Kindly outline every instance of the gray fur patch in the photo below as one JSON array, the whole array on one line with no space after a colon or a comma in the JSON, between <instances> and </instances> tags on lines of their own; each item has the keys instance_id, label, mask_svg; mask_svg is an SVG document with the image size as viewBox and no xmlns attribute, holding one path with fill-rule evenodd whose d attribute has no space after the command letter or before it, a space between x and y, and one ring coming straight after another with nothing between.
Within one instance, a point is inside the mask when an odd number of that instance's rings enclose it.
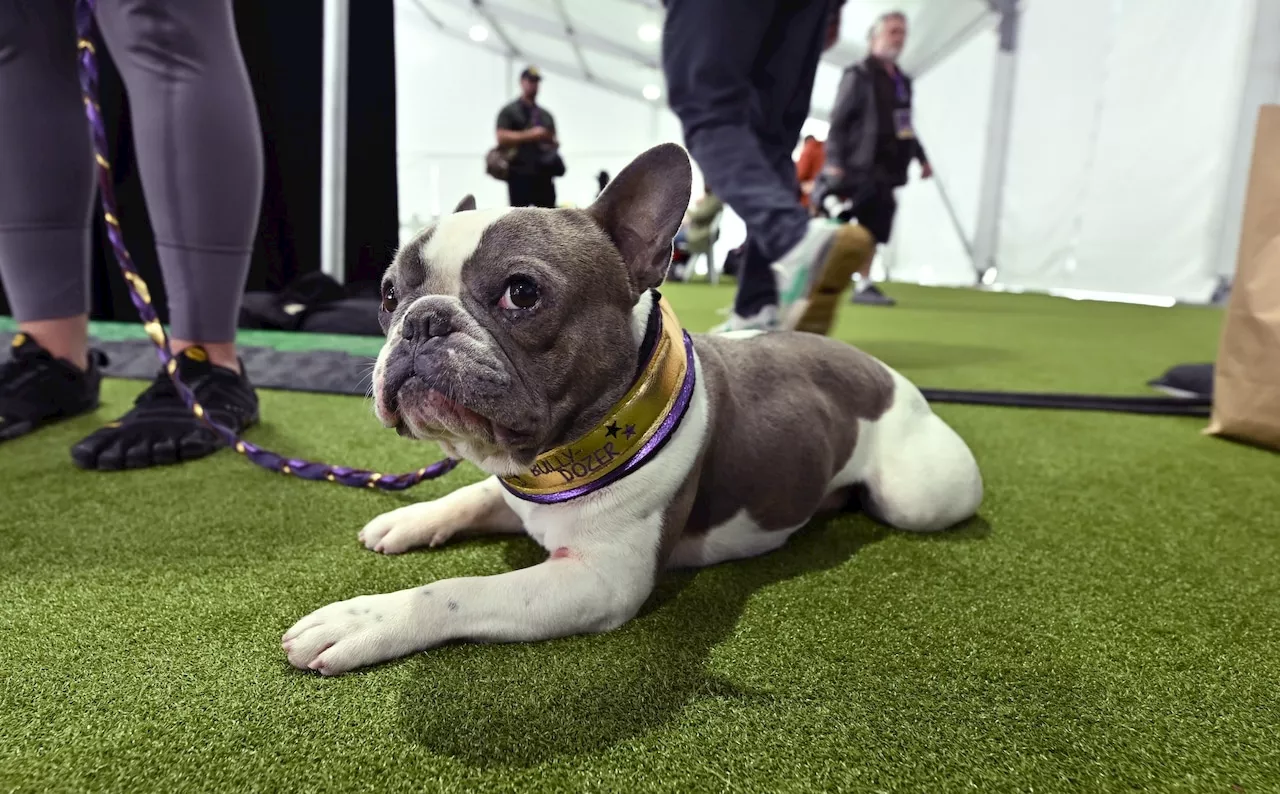
<instances>
[{"instance_id":1,"label":"gray fur patch","mask_svg":"<svg viewBox=\"0 0 1280 794\"><path fill-rule=\"evenodd\" d=\"M388 271L383 286L393 287L398 305L379 316L385 330L401 328L399 337L391 337L381 386L386 405L394 406L402 388L410 408L420 400L429 403L421 426L428 429L442 395L491 421L496 445L516 467L529 464L541 452L584 434L600 422L633 381L638 362L632 311L644 289L660 283L670 263L672 243L688 201L692 169L685 151L672 143L648 149L624 169L589 208L552 210L527 208L454 216L448 229L427 229L401 251ZM516 276L536 286L537 303L519 308L502 300ZM457 209L468 210L475 202L464 198ZM481 424L469 414L462 414L473 425ZM522 282L520 295L530 294Z\"/></svg>"},{"instance_id":2,"label":"gray fur patch","mask_svg":"<svg viewBox=\"0 0 1280 794\"><path fill-rule=\"evenodd\" d=\"M393 265L398 269L398 277L405 290L417 290L423 286L427 277L427 265L423 258L423 250L434 234L435 229L434 225L425 229L399 251ZM389 276L384 276L385 281Z\"/></svg>"},{"instance_id":3,"label":"gray fur patch","mask_svg":"<svg viewBox=\"0 0 1280 794\"><path fill-rule=\"evenodd\" d=\"M820 510L829 481L848 463L857 442L858 419L875 420L891 406L895 388L890 373L870 356L842 342L811 333L772 333L742 340L698 334L694 337L710 402L711 418L708 447L704 451L697 492L684 527L685 534L700 534L726 521L743 509L765 530L778 530L803 524Z\"/></svg>"},{"instance_id":4,"label":"gray fur patch","mask_svg":"<svg viewBox=\"0 0 1280 794\"><path fill-rule=\"evenodd\" d=\"M550 448L581 435L593 428L628 388L635 371L637 350L631 323L631 297L627 270L616 247L586 211L525 209L509 212L490 226L462 272L462 303L500 348L520 386L511 390L508 402L491 406L500 422L510 412L526 416L532 404L540 418L535 448ZM539 287L539 303L534 309L512 312L495 308L512 277L518 275L531 279Z\"/></svg>"}]
</instances>

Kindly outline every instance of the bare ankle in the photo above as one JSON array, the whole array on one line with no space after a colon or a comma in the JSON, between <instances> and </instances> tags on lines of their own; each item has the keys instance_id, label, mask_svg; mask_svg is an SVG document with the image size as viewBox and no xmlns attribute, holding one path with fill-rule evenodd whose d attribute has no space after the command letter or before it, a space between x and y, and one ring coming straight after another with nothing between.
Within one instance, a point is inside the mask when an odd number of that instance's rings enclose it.
<instances>
[{"instance_id":1,"label":"bare ankle","mask_svg":"<svg viewBox=\"0 0 1280 794\"><path fill-rule=\"evenodd\" d=\"M83 371L88 368L88 314L66 318L21 322L19 325L20 331L35 339L37 343L55 357L66 361Z\"/></svg>"}]
</instances>

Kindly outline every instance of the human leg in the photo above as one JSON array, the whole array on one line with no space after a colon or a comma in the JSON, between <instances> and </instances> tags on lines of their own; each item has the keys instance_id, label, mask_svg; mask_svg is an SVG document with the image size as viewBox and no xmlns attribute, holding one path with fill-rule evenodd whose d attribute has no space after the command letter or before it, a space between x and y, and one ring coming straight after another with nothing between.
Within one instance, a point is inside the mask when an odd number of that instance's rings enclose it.
<instances>
[{"instance_id":1,"label":"human leg","mask_svg":"<svg viewBox=\"0 0 1280 794\"><path fill-rule=\"evenodd\" d=\"M790 192L800 193L792 154L809 111L815 76L826 29L827 8L821 3L786 7L785 18L776 20L770 30L778 31L776 45L764 47L759 71L772 77L756 90L753 118L758 136L780 180ZM779 281L780 326L784 328L826 333L834 322L840 296L855 273L868 270L875 251L865 229L838 226L819 219L811 221L804 243L774 262L773 269Z\"/></svg>"},{"instance_id":2,"label":"human leg","mask_svg":"<svg viewBox=\"0 0 1280 794\"><path fill-rule=\"evenodd\" d=\"M263 153L259 120L249 79L236 36L231 0L99 0L98 24L129 93L141 179L166 288L174 351L201 344L215 364L233 370L240 368L234 352L235 330L257 227L263 187Z\"/></svg>"},{"instance_id":3,"label":"human leg","mask_svg":"<svg viewBox=\"0 0 1280 794\"><path fill-rule=\"evenodd\" d=\"M0 279L21 333L15 340L9 360L0 365L0 440L17 438L47 423L95 409L101 374L87 347L90 216L94 186L91 147L79 94L75 57L75 31L72 3L0 0L0 150L8 154L0 171Z\"/></svg>"},{"instance_id":4,"label":"human leg","mask_svg":"<svg viewBox=\"0 0 1280 794\"><path fill-rule=\"evenodd\" d=\"M767 324L776 320L777 291L772 269L773 260L756 244L755 238L748 236L741 262L741 270L737 277L739 284L734 300L733 313L737 318L748 319L756 319L761 323Z\"/></svg>"},{"instance_id":5,"label":"human leg","mask_svg":"<svg viewBox=\"0 0 1280 794\"><path fill-rule=\"evenodd\" d=\"M772 262L804 238L809 220L791 187L779 175L777 164L759 135L771 125L764 121L774 109L771 102L761 102L756 67L768 58L761 54L768 48L777 48L782 31L771 29L783 5L775 0L753 0L745 5L735 0L672 0L668 3L663 42L663 62L671 106L681 121L687 148L720 198L745 221L748 237L736 277L738 287L730 319L712 331L775 327L778 297Z\"/></svg>"},{"instance_id":6,"label":"human leg","mask_svg":"<svg viewBox=\"0 0 1280 794\"><path fill-rule=\"evenodd\" d=\"M767 258L778 258L803 238L808 220L794 191L781 182L758 137L758 124L753 124L754 82L762 48L774 41L769 31L781 3L776 0L669 0L665 19L662 56L671 107L681 121L686 145L708 182L716 186L716 194L744 220L750 237L755 238Z\"/></svg>"},{"instance_id":7,"label":"human leg","mask_svg":"<svg viewBox=\"0 0 1280 794\"><path fill-rule=\"evenodd\" d=\"M771 279L766 281L750 247L738 285L743 294L728 322L712 331L754 327L802 328L825 332L833 319L835 301L843 287L865 255L861 231L813 221L801 205L791 155L807 112L830 6L828 0L786 3L756 0L745 5L739 0L671 0L668 5L663 44L663 60L671 106L681 120L687 147L718 195L742 217L758 254L771 263ZM771 289L776 295L774 313L766 308L752 316L742 316L748 305L762 302Z\"/></svg>"},{"instance_id":8,"label":"human leg","mask_svg":"<svg viewBox=\"0 0 1280 794\"><path fill-rule=\"evenodd\" d=\"M76 69L73 7L70 3L38 3L21 0L0 0L0 151L10 153L0 174L0 275L16 320L51 353L82 368L86 365L90 223L94 187L91 146L80 98Z\"/></svg>"},{"instance_id":9,"label":"human leg","mask_svg":"<svg viewBox=\"0 0 1280 794\"><path fill-rule=\"evenodd\" d=\"M878 245L886 245L889 241L896 211L896 199L891 189L885 187L873 192L839 216L842 221L854 220L869 231ZM886 294L875 284L870 275L871 259L857 273L858 278L851 299L852 303L863 305L896 306L896 300Z\"/></svg>"},{"instance_id":10,"label":"human leg","mask_svg":"<svg viewBox=\"0 0 1280 794\"><path fill-rule=\"evenodd\" d=\"M238 41L230 0L188 0L178 4L162 0L100 0L97 20L129 94L140 175L168 296L174 348L180 350L195 342L205 347L212 361L233 371L240 368L234 352L236 325L262 201L262 145L259 118Z\"/></svg>"},{"instance_id":11,"label":"human leg","mask_svg":"<svg viewBox=\"0 0 1280 794\"><path fill-rule=\"evenodd\" d=\"M536 206L547 208L555 208L557 205L557 193L553 178L548 177L541 180L538 190L538 199Z\"/></svg>"},{"instance_id":12,"label":"human leg","mask_svg":"<svg viewBox=\"0 0 1280 794\"><path fill-rule=\"evenodd\" d=\"M896 212L896 199L892 191L886 188L872 193L840 213L838 219L842 222L855 221L869 231L878 245L888 244L891 234L892 226Z\"/></svg>"},{"instance_id":13,"label":"human leg","mask_svg":"<svg viewBox=\"0 0 1280 794\"><path fill-rule=\"evenodd\" d=\"M760 52L752 74L762 71L771 77L768 81L753 80L750 93L749 124L772 177L788 195L798 196L798 186L792 154L808 111L813 82L821 50L820 39L814 37L822 31L811 19L822 3L796 8L781 5L761 40ZM757 237L749 236L733 312L739 318L760 318L763 311L768 319L777 319L767 312L767 307L776 306L778 297L772 266L782 252L771 251L757 242ZM805 216L804 229L809 227L808 212Z\"/></svg>"},{"instance_id":14,"label":"human leg","mask_svg":"<svg viewBox=\"0 0 1280 794\"><path fill-rule=\"evenodd\" d=\"M139 168L167 293L171 322L171 344L177 354L178 375L190 386L210 417L239 433L258 420L257 396L241 371L234 345L236 322L251 255L263 187L263 155L257 113L236 37L230 0L100 0L97 18L102 35L119 69L130 98ZM174 463L206 456L223 446L221 439L192 416L163 370L127 414L74 445L71 456L80 467L94 469L136 468Z\"/></svg>"},{"instance_id":15,"label":"human leg","mask_svg":"<svg viewBox=\"0 0 1280 794\"><path fill-rule=\"evenodd\" d=\"M507 181L510 207L524 207L533 205L534 200L531 180L527 176L516 174L510 174Z\"/></svg>"},{"instance_id":16,"label":"human leg","mask_svg":"<svg viewBox=\"0 0 1280 794\"><path fill-rule=\"evenodd\" d=\"M511 207L531 207L552 208L556 206L556 190L552 178L526 174L514 174L508 177L508 185L509 203Z\"/></svg>"}]
</instances>

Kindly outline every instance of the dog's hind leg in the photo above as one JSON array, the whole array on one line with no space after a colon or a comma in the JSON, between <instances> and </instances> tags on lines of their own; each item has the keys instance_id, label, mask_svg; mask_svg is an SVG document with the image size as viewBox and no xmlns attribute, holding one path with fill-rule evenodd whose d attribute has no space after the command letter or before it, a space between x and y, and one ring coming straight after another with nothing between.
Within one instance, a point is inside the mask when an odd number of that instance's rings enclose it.
<instances>
[{"instance_id":1,"label":"dog's hind leg","mask_svg":"<svg viewBox=\"0 0 1280 794\"><path fill-rule=\"evenodd\" d=\"M974 455L964 440L932 410L918 388L894 371L895 394L892 406L877 420L862 423L859 445L868 444L860 478L868 493L864 506L872 516L895 528L913 531L936 531L949 528L975 515L983 496L983 480Z\"/></svg>"},{"instance_id":2,"label":"dog's hind leg","mask_svg":"<svg viewBox=\"0 0 1280 794\"><path fill-rule=\"evenodd\" d=\"M358 533L359 540L369 549L388 554L398 554L417 547L441 545L456 533L463 531L502 533L518 533L524 531L521 519L509 508L503 497L503 489L495 477L463 487L437 500L406 506L377 516Z\"/></svg>"},{"instance_id":3,"label":"dog's hind leg","mask_svg":"<svg viewBox=\"0 0 1280 794\"><path fill-rule=\"evenodd\" d=\"M702 534L680 538L664 566L670 569L695 568L716 565L724 562L760 556L781 548L792 534L801 528L800 526L776 530L763 530L744 510L733 516L726 522Z\"/></svg>"}]
</instances>

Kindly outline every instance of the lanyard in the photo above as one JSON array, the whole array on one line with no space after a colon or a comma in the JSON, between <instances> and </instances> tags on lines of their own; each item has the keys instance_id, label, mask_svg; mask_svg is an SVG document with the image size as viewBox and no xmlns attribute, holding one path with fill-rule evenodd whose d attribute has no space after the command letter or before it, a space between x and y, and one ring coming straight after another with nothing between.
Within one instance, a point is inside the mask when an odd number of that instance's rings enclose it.
<instances>
[{"instance_id":1,"label":"lanyard","mask_svg":"<svg viewBox=\"0 0 1280 794\"><path fill-rule=\"evenodd\" d=\"M895 68L893 73L893 77L895 84L896 93L898 101L905 104L909 99L906 82L900 70Z\"/></svg>"}]
</instances>

